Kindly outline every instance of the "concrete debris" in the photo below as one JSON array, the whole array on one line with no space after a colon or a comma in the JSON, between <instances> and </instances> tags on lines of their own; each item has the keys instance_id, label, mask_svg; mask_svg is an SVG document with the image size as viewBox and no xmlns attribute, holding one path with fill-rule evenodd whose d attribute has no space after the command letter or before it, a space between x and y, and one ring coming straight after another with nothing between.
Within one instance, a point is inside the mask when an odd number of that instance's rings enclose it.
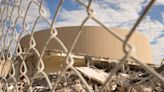
<instances>
[{"instance_id":1,"label":"concrete debris","mask_svg":"<svg viewBox=\"0 0 164 92\"><path fill-rule=\"evenodd\" d=\"M123 71L118 71L110 80L106 86L104 90L104 92L163 92L164 90L164 86L158 81L154 78L148 76L151 74L147 74L147 72L142 69L140 69L141 67L137 65L128 65L126 66L130 68L126 68L126 73L121 72ZM95 92L99 91L99 90L107 77L110 73L110 71L107 72L103 70L105 67L100 69L97 67L92 68L90 67L77 67L76 69L80 71L80 72L87 82L93 91ZM86 92L85 87L85 86L81 81L79 77L72 71L67 71L63 76L62 74L62 78L57 87L55 90L57 92ZM46 82L46 81L44 77L42 78L36 78L32 86L39 90L38 92L43 92L48 91L48 85ZM48 76L52 84L53 86L59 76L59 74L55 73L53 74L49 74ZM159 68L151 66L149 67L151 67L155 69L155 70ZM145 80L146 78L146 81L141 82L139 81ZM37 86L41 86L42 87L39 87ZM136 68L133 68L134 67Z\"/></svg>"},{"instance_id":2,"label":"concrete debris","mask_svg":"<svg viewBox=\"0 0 164 92\"><path fill-rule=\"evenodd\" d=\"M88 77L88 78L96 81L102 84L104 83L109 75L109 73L104 72L100 70L87 67L76 67L77 69L78 70L83 74Z\"/></svg>"},{"instance_id":3,"label":"concrete debris","mask_svg":"<svg viewBox=\"0 0 164 92\"><path fill-rule=\"evenodd\" d=\"M159 83L158 79L152 76L143 69L139 65L135 64L126 64L125 66L124 64L124 69L122 72L121 68L115 75L114 74L107 84L103 92L163 92L164 90L164 86L160 81ZM88 66L84 67L76 67L76 68L81 74L84 78L90 87L93 92L98 92L101 88L103 84L106 80L106 78L110 75L110 71L116 67L118 63L114 62L100 62L96 61L98 62L94 62ZM58 84L56 90L55 88L55 92L87 92L85 88L86 88L76 73L70 70L68 71L62 75L61 74L61 79ZM21 84L19 90L28 91L29 89L32 90L34 92L50 92L52 91L49 86L45 78L45 77L42 76L35 78L32 84L32 89L26 84L28 83L19 83ZM48 75L48 79L49 78L52 85L53 86L54 86L59 76L59 73L51 73L49 74ZM150 67L155 70L163 76L164 76L164 65L158 66L160 67L153 65L147 65ZM15 89L15 87L14 83L8 86L8 90ZM3 85L1 85L1 88L3 88Z\"/></svg>"}]
</instances>

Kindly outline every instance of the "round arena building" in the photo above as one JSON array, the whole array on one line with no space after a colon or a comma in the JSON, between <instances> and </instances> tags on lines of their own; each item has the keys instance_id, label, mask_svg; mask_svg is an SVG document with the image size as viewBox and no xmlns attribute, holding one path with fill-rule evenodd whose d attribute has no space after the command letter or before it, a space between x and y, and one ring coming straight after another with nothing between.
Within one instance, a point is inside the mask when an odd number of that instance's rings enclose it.
<instances>
[{"instance_id":1,"label":"round arena building","mask_svg":"<svg viewBox=\"0 0 164 92\"><path fill-rule=\"evenodd\" d=\"M107 58L115 59L119 60L120 59L125 55L123 51L123 43L106 30L104 28L97 26L85 26L81 28L82 32L81 35L74 48L72 52L73 53L77 54L79 53L87 55L91 55L91 56ZM133 52L132 54L144 61L144 63L152 64L153 60L152 61L152 56L151 47L149 42L146 36L141 33L137 31L134 33L129 41L130 44L134 46L135 50L134 54ZM73 42L79 30L79 26L72 26L68 27L58 27L57 29L57 33L58 31L57 37L61 40L68 50L70 49ZM47 41L50 36L50 31L49 29L45 29L45 30L38 31L34 33L34 38L36 42L36 49L41 53ZM48 45L47 48L49 50L58 50L63 51L63 50L60 44L54 39L52 39ZM113 32L117 33L120 36L124 38L126 37L126 36L129 32L128 30L117 28L112 28ZM30 35L26 35L20 40L21 45L24 49L29 47L29 45Z\"/></svg>"}]
</instances>

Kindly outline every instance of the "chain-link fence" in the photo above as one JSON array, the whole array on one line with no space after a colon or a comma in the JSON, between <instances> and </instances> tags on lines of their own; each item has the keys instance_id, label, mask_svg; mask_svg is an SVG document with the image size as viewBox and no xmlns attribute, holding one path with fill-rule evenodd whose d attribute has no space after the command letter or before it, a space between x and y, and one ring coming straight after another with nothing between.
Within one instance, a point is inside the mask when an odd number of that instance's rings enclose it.
<instances>
[{"instance_id":1,"label":"chain-link fence","mask_svg":"<svg viewBox=\"0 0 164 92\"><path fill-rule=\"evenodd\" d=\"M103 91L106 86L109 82L113 75L116 74L120 67L127 63L127 59L131 59L140 65L145 71L149 72L152 76L156 77L161 84L164 84L164 78L158 73L145 64L144 64L142 60L131 54L135 48L131 44L127 43L143 19L155 2L157 0L151 0L145 8L138 19L136 21L134 25L129 32L125 39L118 35L113 30L106 26L100 21L95 17L94 11L92 8L92 3L95 0L88 0L87 4L79 0L74 1L86 9L87 14L86 18L82 21L80 26L77 34L70 49L66 48L64 43L57 37L58 34L55 25L58 16L63 5L64 0L58 0L59 2L56 9L52 21L46 15L48 14L44 8L44 0L2 0L0 3L0 48L1 62L0 60L1 76L0 82L1 87L1 91L8 91L12 89L12 91L21 91L20 86L24 83L23 85L27 91L33 91L37 87L33 84L38 75L41 75L46 81L49 91L55 91L57 87L58 87L63 75L70 69L76 74L84 86L87 92L92 92L92 89L82 74L75 68L74 63L74 58L71 54L82 32L81 28L82 29L86 22L90 19L94 21L102 27L116 38L123 43L122 48L125 54L118 64L111 70L109 75L105 82L101 86L98 90ZM59 74L60 75L56 80L52 82L44 70L44 64L43 57L46 51L47 46L52 39L57 41L60 45L63 50L66 54L65 59L66 66L64 68ZM36 25L40 22L46 22L50 29L50 35L44 47L42 52L39 52L36 48L36 43L34 37L33 37ZM20 41L25 34L29 34L30 36L29 48L25 50L21 48ZM35 63L35 69L29 69L25 60L30 57L30 61L34 61L31 59L36 59L34 60L39 62ZM33 15L36 17L33 19L29 19L28 15L33 12L29 9L34 6L38 11L38 15ZM34 72L36 73L32 73L32 76L29 76L29 72ZM30 55L32 49L35 54ZM37 57L31 58L32 55ZM26 2L28 4L21 4ZM19 74L17 74L18 72L19 70Z\"/></svg>"}]
</instances>

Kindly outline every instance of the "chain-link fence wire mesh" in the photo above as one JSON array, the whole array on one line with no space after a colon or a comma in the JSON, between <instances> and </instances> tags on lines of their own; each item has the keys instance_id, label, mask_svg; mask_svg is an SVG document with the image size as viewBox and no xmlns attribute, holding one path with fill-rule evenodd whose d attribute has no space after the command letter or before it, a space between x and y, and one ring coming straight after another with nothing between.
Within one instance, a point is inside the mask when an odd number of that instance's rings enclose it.
<instances>
[{"instance_id":1,"label":"chain-link fence wire mesh","mask_svg":"<svg viewBox=\"0 0 164 92\"><path fill-rule=\"evenodd\" d=\"M131 29L126 37L124 38L117 34L111 29L105 25L95 17L94 11L92 8L92 2L94 2L94 0L88 0L87 4L79 0L74 1L86 9L87 15L81 22L81 24L76 35L75 39L74 39L70 49L68 50L64 44L57 36L58 34L55 25L57 18L63 5L64 0L59 0L59 2L52 19L51 21L46 15L47 14L45 9L44 8L44 0L28 0L28 1L27 5L26 3L26 9L23 8L25 7L21 4L27 1L25 0L2 0L0 4L0 34L1 32L0 40L1 62L0 60L1 66L1 89L7 91L9 87L10 84L14 85L14 86L13 90L18 91L20 90L18 86L19 86L20 81L26 83L27 89L29 91L33 91L34 89L33 82L37 75L41 75L45 78L50 91L54 91L57 87L59 83L61 80L63 74L69 69L70 69L77 74L77 75L81 81L85 86L84 88L89 92L92 92L92 90L87 82L84 78L74 66L74 59L71 54L82 32L82 30L81 30L85 24L89 19L91 19L104 28L111 34L123 43L122 49L124 50L125 56L123 56L119 63L114 68L110 73L109 76L99 90L99 91L103 91L107 84L110 80L113 75L120 69L120 67L127 63L127 59L130 58L140 65L141 67L155 77L163 84L164 82L164 78L158 73L149 67L145 64L144 64L142 60L131 54L134 50L134 47L130 44L128 42L138 26L139 26L144 17L152 7L156 0L151 0L143 10L140 16L136 21L134 25ZM63 71L61 71L60 75L57 79L53 85L48 76L44 71L44 66L43 57L47 47L49 43L52 39L54 39L59 43L63 50L66 54L65 61L67 65L65 67ZM42 52L40 52L35 48L36 44L33 34L34 36L34 31L36 26L40 20L40 19L48 24L50 28L49 32L50 30L51 35L48 40L47 40ZM29 53L32 49L38 58L38 63L36 63L36 67L37 69L35 74L31 77L27 76L28 69L25 61L28 57ZM26 51L23 51L20 44L20 40L24 35L25 34L30 34L30 38L29 47ZM33 6L37 7L38 11L38 15L35 17L33 24L30 24L28 17L28 14L33 12L30 11L30 7L34 7ZM18 69L15 65L17 61L21 61L20 65L21 65ZM16 75L17 71L21 74L16 77ZM24 80L20 80L23 76ZM16 14L13 12L16 11Z\"/></svg>"}]
</instances>

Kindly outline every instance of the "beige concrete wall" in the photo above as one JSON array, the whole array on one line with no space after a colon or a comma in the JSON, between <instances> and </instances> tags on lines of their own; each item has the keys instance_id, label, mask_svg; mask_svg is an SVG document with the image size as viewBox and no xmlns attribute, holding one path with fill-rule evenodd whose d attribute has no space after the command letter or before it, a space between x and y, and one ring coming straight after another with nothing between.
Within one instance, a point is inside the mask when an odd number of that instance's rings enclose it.
<instances>
[{"instance_id":1,"label":"beige concrete wall","mask_svg":"<svg viewBox=\"0 0 164 92\"><path fill-rule=\"evenodd\" d=\"M1 61L0 59L0 77L6 77L9 72L10 72L11 64L12 61L7 60L5 61Z\"/></svg>"},{"instance_id":2,"label":"beige concrete wall","mask_svg":"<svg viewBox=\"0 0 164 92\"><path fill-rule=\"evenodd\" d=\"M102 27L88 26L87 26L82 28L82 34L75 47L73 51L75 53L79 53L90 54L96 56L106 57L114 59L121 59L124 55L124 53L122 49L122 42L121 42L103 28ZM152 57L151 48L148 39L142 34L138 32L135 32L130 40L130 42L136 49L136 50L133 54L137 56L139 58L143 60L144 60L145 63L152 63ZM56 29L58 30L58 32L57 38L58 36L68 49L70 48L77 33L79 27L61 27ZM41 52L47 40L50 35L50 31L48 30L43 30L34 33L34 37L36 41L36 48ZM61 46L55 41L57 40L51 40L51 41L48 46L48 49L57 49L62 50ZM120 35L120 36L125 37L129 31L121 29L115 28L113 28L114 32L115 32ZM29 40L29 36L25 36L25 37L21 39L21 44L23 48L28 48Z\"/></svg>"}]
</instances>

